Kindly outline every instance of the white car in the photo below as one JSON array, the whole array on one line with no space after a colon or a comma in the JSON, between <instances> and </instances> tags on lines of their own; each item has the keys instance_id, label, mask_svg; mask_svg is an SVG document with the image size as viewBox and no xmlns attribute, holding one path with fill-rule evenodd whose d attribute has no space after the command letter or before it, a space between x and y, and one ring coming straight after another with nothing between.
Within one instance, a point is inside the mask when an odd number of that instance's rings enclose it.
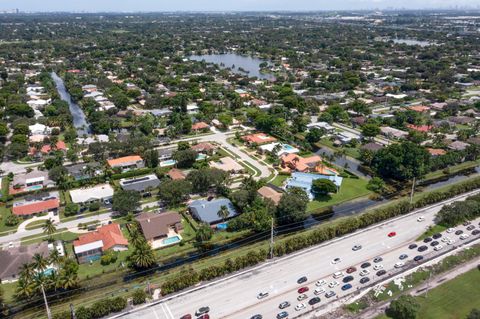
<instances>
[{"instance_id":1,"label":"white car","mask_svg":"<svg viewBox=\"0 0 480 319\"><path fill-rule=\"evenodd\" d=\"M329 283L328 287L330 288L334 288L334 287L339 285L339 282L337 281L333 281Z\"/></svg>"},{"instance_id":2,"label":"white car","mask_svg":"<svg viewBox=\"0 0 480 319\"><path fill-rule=\"evenodd\" d=\"M357 251L363 248L362 247L361 245L354 245L352 248L353 251Z\"/></svg>"},{"instance_id":3,"label":"white car","mask_svg":"<svg viewBox=\"0 0 480 319\"><path fill-rule=\"evenodd\" d=\"M301 303L299 304L295 307L296 312L297 311L298 311L302 310L306 308L306 305L303 303Z\"/></svg>"},{"instance_id":4,"label":"white car","mask_svg":"<svg viewBox=\"0 0 480 319\"><path fill-rule=\"evenodd\" d=\"M319 295L324 293L327 291L322 287L318 287L320 288L316 288L314 291L314 294L317 295Z\"/></svg>"},{"instance_id":5,"label":"white car","mask_svg":"<svg viewBox=\"0 0 480 319\"><path fill-rule=\"evenodd\" d=\"M452 239L450 240L445 244L449 245L453 245L451 244L455 243L455 240Z\"/></svg>"},{"instance_id":6,"label":"white car","mask_svg":"<svg viewBox=\"0 0 480 319\"><path fill-rule=\"evenodd\" d=\"M300 295L297 297L297 300L300 301L304 300L308 298L308 297L305 293Z\"/></svg>"},{"instance_id":7,"label":"white car","mask_svg":"<svg viewBox=\"0 0 480 319\"><path fill-rule=\"evenodd\" d=\"M423 216L421 216L417 218L417 222L421 222L425 221L425 217Z\"/></svg>"},{"instance_id":8,"label":"white car","mask_svg":"<svg viewBox=\"0 0 480 319\"><path fill-rule=\"evenodd\" d=\"M257 295L257 299L261 299L265 298L270 294L267 292L261 292Z\"/></svg>"},{"instance_id":9,"label":"white car","mask_svg":"<svg viewBox=\"0 0 480 319\"><path fill-rule=\"evenodd\" d=\"M455 228L449 228L445 231L448 233L451 233L455 231Z\"/></svg>"},{"instance_id":10,"label":"white car","mask_svg":"<svg viewBox=\"0 0 480 319\"><path fill-rule=\"evenodd\" d=\"M443 246L442 245L438 245L436 246L435 246L434 250L437 251L441 250L442 248L443 250Z\"/></svg>"},{"instance_id":11,"label":"white car","mask_svg":"<svg viewBox=\"0 0 480 319\"><path fill-rule=\"evenodd\" d=\"M321 286L326 284L326 281L322 279L323 280L318 280L315 285L317 286Z\"/></svg>"},{"instance_id":12,"label":"white car","mask_svg":"<svg viewBox=\"0 0 480 319\"><path fill-rule=\"evenodd\" d=\"M337 264L341 262L341 259L337 257L337 258L334 259L330 262L333 264Z\"/></svg>"},{"instance_id":13,"label":"white car","mask_svg":"<svg viewBox=\"0 0 480 319\"><path fill-rule=\"evenodd\" d=\"M375 271L383 269L383 265L382 264L378 264L373 267L373 268Z\"/></svg>"},{"instance_id":14,"label":"white car","mask_svg":"<svg viewBox=\"0 0 480 319\"><path fill-rule=\"evenodd\" d=\"M451 240L449 237L444 237L440 240L445 243Z\"/></svg>"},{"instance_id":15,"label":"white car","mask_svg":"<svg viewBox=\"0 0 480 319\"><path fill-rule=\"evenodd\" d=\"M361 275L359 276L363 276L361 277L369 275L370 272L368 271L370 270L364 269L359 273Z\"/></svg>"},{"instance_id":16,"label":"white car","mask_svg":"<svg viewBox=\"0 0 480 319\"><path fill-rule=\"evenodd\" d=\"M460 237L461 240L464 240L468 238L470 236L467 234L462 234Z\"/></svg>"},{"instance_id":17,"label":"white car","mask_svg":"<svg viewBox=\"0 0 480 319\"><path fill-rule=\"evenodd\" d=\"M393 266L396 268L400 268L404 266L404 263L402 262L398 262Z\"/></svg>"}]
</instances>

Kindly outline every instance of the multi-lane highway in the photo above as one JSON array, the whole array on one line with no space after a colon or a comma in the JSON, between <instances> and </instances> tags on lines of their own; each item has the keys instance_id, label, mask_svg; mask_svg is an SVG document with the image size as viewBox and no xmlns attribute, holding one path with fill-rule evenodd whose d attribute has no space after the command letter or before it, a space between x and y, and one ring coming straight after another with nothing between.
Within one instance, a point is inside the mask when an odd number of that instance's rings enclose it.
<instances>
[{"instance_id":1,"label":"multi-lane highway","mask_svg":"<svg viewBox=\"0 0 480 319\"><path fill-rule=\"evenodd\" d=\"M428 249L421 253L414 249L409 249L408 246L433 223L434 216L443 205L436 205L414 213L368 229L286 257L246 272L239 276L235 276L167 299L160 303L123 316L125 318L156 318L175 319L187 314L194 315L197 309L204 306L210 307L209 318L250 318L259 313L265 318L275 318L280 313L279 304L285 301L291 302L291 306L285 309L292 318L313 309L307 302L314 296L315 282L321 279L326 280L325 291L335 291L336 295L328 300L323 293L318 295L322 299L315 307L325 305L328 301L351 292L361 286L359 272L363 269L359 266L366 261L370 262L368 277L373 281L378 280L374 266L381 264L386 271L392 271L401 254L408 254L407 258L401 262L412 263L415 256L433 252L433 247L427 242ZM355 278L350 283L354 287L342 292L343 277L336 279L340 284L330 289L327 285L333 281L332 274L341 270L346 277L345 269L356 265L357 271L351 274ZM301 302L297 300L299 294L297 290L301 287L308 287L307 298ZM457 242L462 241L453 232L447 235ZM293 309L300 303L305 303L305 309L298 311ZM297 280L303 276L307 276L307 282L298 285ZM259 292L268 292L268 296L261 299L256 298ZM384 259L378 263L374 263L373 258L380 256ZM351 250L354 245L361 245L362 249L355 251ZM342 259L339 263L331 263L336 258ZM465 195L446 202L463 199ZM390 232L396 232L395 236L389 237ZM424 217L424 221L417 221L420 216ZM448 246L440 240L441 245Z\"/></svg>"}]
</instances>

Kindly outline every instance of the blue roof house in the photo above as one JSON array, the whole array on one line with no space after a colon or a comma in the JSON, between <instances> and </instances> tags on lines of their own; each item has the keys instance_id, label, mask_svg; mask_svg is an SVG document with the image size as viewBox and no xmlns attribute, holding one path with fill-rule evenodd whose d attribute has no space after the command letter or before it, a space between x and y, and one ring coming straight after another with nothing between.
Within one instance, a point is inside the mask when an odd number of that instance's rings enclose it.
<instances>
[{"instance_id":1,"label":"blue roof house","mask_svg":"<svg viewBox=\"0 0 480 319\"><path fill-rule=\"evenodd\" d=\"M222 206L226 206L229 212L227 219L234 217L238 214L234 206L229 199L222 198L209 201L207 200L198 200L194 201L190 204L189 209L193 217L198 220L212 225L223 221L218 215L219 211Z\"/></svg>"},{"instance_id":2,"label":"blue roof house","mask_svg":"<svg viewBox=\"0 0 480 319\"><path fill-rule=\"evenodd\" d=\"M287 180L285 188L287 189L293 187L298 187L304 189L307 194L312 201L315 197L311 190L313 181L319 179L327 179L332 181L337 187L338 190L342 184L343 178L337 175L327 175L307 173L293 172L291 178Z\"/></svg>"}]
</instances>

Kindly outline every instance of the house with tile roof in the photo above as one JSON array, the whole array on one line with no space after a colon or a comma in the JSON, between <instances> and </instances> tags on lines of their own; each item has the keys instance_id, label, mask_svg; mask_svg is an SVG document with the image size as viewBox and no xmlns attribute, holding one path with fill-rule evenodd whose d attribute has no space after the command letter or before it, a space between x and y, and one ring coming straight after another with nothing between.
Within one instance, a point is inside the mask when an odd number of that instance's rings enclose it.
<instances>
[{"instance_id":1,"label":"house with tile roof","mask_svg":"<svg viewBox=\"0 0 480 319\"><path fill-rule=\"evenodd\" d=\"M146 239L154 249L159 248L180 242L181 238L180 234L183 230L182 219L179 213L171 211L173 212L163 212L158 214L150 213L144 213L137 216L136 218Z\"/></svg>"},{"instance_id":2,"label":"house with tile roof","mask_svg":"<svg viewBox=\"0 0 480 319\"><path fill-rule=\"evenodd\" d=\"M17 216L20 216L26 218L37 214L41 214L51 212L57 213L60 203L59 196L58 192L52 192L45 194L41 195L29 196L24 199L14 202L12 209L12 213Z\"/></svg>"},{"instance_id":3,"label":"house with tile roof","mask_svg":"<svg viewBox=\"0 0 480 319\"><path fill-rule=\"evenodd\" d=\"M143 160L140 156L136 155L130 155L132 156L127 156L114 159L107 160L107 164L112 168L119 168L123 171L142 168L146 166Z\"/></svg>"},{"instance_id":4,"label":"house with tile roof","mask_svg":"<svg viewBox=\"0 0 480 319\"><path fill-rule=\"evenodd\" d=\"M304 158L296 154L286 154L280 157L281 163L281 167L289 171L293 171L306 172L315 171L315 167L322 162L322 158L320 156L316 155Z\"/></svg>"},{"instance_id":5,"label":"house with tile roof","mask_svg":"<svg viewBox=\"0 0 480 319\"><path fill-rule=\"evenodd\" d=\"M119 251L123 251L128 250L128 241L124 236L120 228L119 224L113 223L108 225L100 226L97 230L81 235L78 239L73 242L73 248L76 256L79 263L85 263L97 260L102 256L102 254L108 250Z\"/></svg>"},{"instance_id":6,"label":"house with tile roof","mask_svg":"<svg viewBox=\"0 0 480 319\"><path fill-rule=\"evenodd\" d=\"M277 141L277 139L264 133L255 133L257 134L252 134L241 137L242 140L249 144L263 145L264 144L272 143Z\"/></svg>"},{"instance_id":7,"label":"house with tile roof","mask_svg":"<svg viewBox=\"0 0 480 319\"><path fill-rule=\"evenodd\" d=\"M210 128L210 127L207 123L203 122L198 122L194 124L193 124L191 128L191 130L196 132L206 130Z\"/></svg>"}]
</instances>

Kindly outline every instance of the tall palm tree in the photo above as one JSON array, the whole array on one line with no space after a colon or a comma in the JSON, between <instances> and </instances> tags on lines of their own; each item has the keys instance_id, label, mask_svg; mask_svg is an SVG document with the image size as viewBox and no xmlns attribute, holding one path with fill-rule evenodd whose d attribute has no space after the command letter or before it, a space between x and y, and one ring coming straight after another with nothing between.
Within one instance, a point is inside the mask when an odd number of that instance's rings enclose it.
<instances>
[{"instance_id":1,"label":"tall palm tree","mask_svg":"<svg viewBox=\"0 0 480 319\"><path fill-rule=\"evenodd\" d=\"M35 286L32 281L27 280L26 278L20 277L17 283L16 291L15 294L16 298L21 299L27 299L31 298L34 294L35 290Z\"/></svg>"},{"instance_id":2,"label":"tall palm tree","mask_svg":"<svg viewBox=\"0 0 480 319\"><path fill-rule=\"evenodd\" d=\"M52 238L52 236L56 231L56 227L54 224L53 220L50 217L45 223L43 227L43 232L49 236L49 240L53 239Z\"/></svg>"},{"instance_id":3,"label":"tall palm tree","mask_svg":"<svg viewBox=\"0 0 480 319\"><path fill-rule=\"evenodd\" d=\"M36 271L40 273L44 273L42 272L47 268L48 264L48 260L40 254L38 253L36 253L33 257L33 266L34 266ZM38 274L37 274L34 276L38 276Z\"/></svg>"},{"instance_id":4,"label":"tall palm tree","mask_svg":"<svg viewBox=\"0 0 480 319\"><path fill-rule=\"evenodd\" d=\"M60 287L64 289L70 289L75 288L77 287L79 282L78 275L76 272L68 271L62 271L60 275L59 284Z\"/></svg>"},{"instance_id":5,"label":"tall palm tree","mask_svg":"<svg viewBox=\"0 0 480 319\"><path fill-rule=\"evenodd\" d=\"M217 213L217 216L223 220L221 221L225 221L226 217L227 219L230 213L227 206L223 205L222 205Z\"/></svg>"},{"instance_id":6,"label":"tall palm tree","mask_svg":"<svg viewBox=\"0 0 480 319\"><path fill-rule=\"evenodd\" d=\"M57 249L53 249L49 255L48 259L50 263L58 267L58 266L61 262L63 258L62 257L58 251Z\"/></svg>"},{"instance_id":7,"label":"tall palm tree","mask_svg":"<svg viewBox=\"0 0 480 319\"><path fill-rule=\"evenodd\" d=\"M35 267L33 263L26 263L21 266L20 271L19 273L21 278L25 279L25 280L30 282L32 281L34 276L35 276Z\"/></svg>"},{"instance_id":8,"label":"tall palm tree","mask_svg":"<svg viewBox=\"0 0 480 319\"><path fill-rule=\"evenodd\" d=\"M156 259L154 253L149 244L145 241L143 243L138 246L136 246L134 252L129 257L130 262L134 265L135 268L144 269L152 267L156 262Z\"/></svg>"}]
</instances>

